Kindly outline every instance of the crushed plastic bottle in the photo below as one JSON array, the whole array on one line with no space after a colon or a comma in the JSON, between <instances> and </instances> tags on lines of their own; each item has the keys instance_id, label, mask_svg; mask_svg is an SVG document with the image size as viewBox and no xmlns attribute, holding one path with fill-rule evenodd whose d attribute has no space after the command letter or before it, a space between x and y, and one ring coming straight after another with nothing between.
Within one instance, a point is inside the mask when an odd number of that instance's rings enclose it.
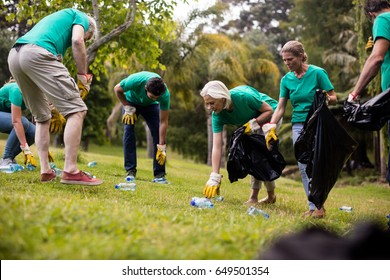
<instances>
[{"instance_id":1,"label":"crushed plastic bottle","mask_svg":"<svg viewBox=\"0 0 390 280\"><path fill-rule=\"evenodd\" d=\"M251 206L248 210L248 215L255 216L261 215L268 219L270 217L269 214L268 214L260 209L257 208L253 206Z\"/></svg>"},{"instance_id":2,"label":"crushed plastic bottle","mask_svg":"<svg viewBox=\"0 0 390 280\"><path fill-rule=\"evenodd\" d=\"M33 171L37 168L34 166L30 163L27 163L29 164L26 164L26 169L30 171Z\"/></svg>"},{"instance_id":3,"label":"crushed plastic bottle","mask_svg":"<svg viewBox=\"0 0 390 280\"><path fill-rule=\"evenodd\" d=\"M51 168L54 170L57 177L61 177L63 172L64 171L60 169L55 167L56 168Z\"/></svg>"},{"instance_id":4,"label":"crushed plastic bottle","mask_svg":"<svg viewBox=\"0 0 390 280\"><path fill-rule=\"evenodd\" d=\"M213 208L214 206L214 205L210 200L210 199L202 197L202 198L197 197L193 197L191 200L190 205L199 208Z\"/></svg>"},{"instance_id":5,"label":"crushed plastic bottle","mask_svg":"<svg viewBox=\"0 0 390 280\"><path fill-rule=\"evenodd\" d=\"M53 162L49 162L50 167L51 169L55 169L56 167L55 163Z\"/></svg>"},{"instance_id":6,"label":"crushed plastic bottle","mask_svg":"<svg viewBox=\"0 0 390 280\"><path fill-rule=\"evenodd\" d=\"M215 202L216 201L220 202L224 200L224 197L222 196L216 196L215 198Z\"/></svg>"},{"instance_id":7,"label":"crushed plastic bottle","mask_svg":"<svg viewBox=\"0 0 390 280\"><path fill-rule=\"evenodd\" d=\"M347 212L352 212L353 208L349 206L341 206L339 209L339 210Z\"/></svg>"},{"instance_id":8,"label":"crushed plastic bottle","mask_svg":"<svg viewBox=\"0 0 390 280\"><path fill-rule=\"evenodd\" d=\"M94 167L98 164L97 163L96 161L92 161L88 163L87 166L90 167Z\"/></svg>"},{"instance_id":9,"label":"crushed plastic bottle","mask_svg":"<svg viewBox=\"0 0 390 280\"><path fill-rule=\"evenodd\" d=\"M127 191L135 191L136 189L136 184L132 182L133 183L129 183L125 182L127 183L120 183L116 185L115 184L115 188L120 190Z\"/></svg>"},{"instance_id":10,"label":"crushed plastic bottle","mask_svg":"<svg viewBox=\"0 0 390 280\"><path fill-rule=\"evenodd\" d=\"M24 167L22 165L16 164L9 164L11 165L1 166L0 168L0 172L7 173L12 173L24 170Z\"/></svg>"}]
</instances>

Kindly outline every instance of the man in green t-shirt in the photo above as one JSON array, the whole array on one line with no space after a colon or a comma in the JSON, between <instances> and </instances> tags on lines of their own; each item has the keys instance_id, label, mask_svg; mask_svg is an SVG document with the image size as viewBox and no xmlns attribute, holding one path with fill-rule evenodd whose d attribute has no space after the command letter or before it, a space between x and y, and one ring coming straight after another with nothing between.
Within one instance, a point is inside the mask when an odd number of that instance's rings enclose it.
<instances>
[{"instance_id":1,"label":"man in green t-shirt","mask_svg":"<svg viewBox=\"0 0 390 280\"><path fill-rule=\"evenodd\" d=\"M166 159L166 136L168 125L168 111L170 107L170 93L162 78L156 73L145 71L131 74L114 87L114 91L124 107L124 113L122 119L124 126L124 136L123 140L124 152L124 165L129 181L134 181L137 173L136 146L135 127L135 123L139 115L143 117L150 130L152 136L154 147L154 152L153 169L154 177L153 182L163 184L167 184L168 182L165 177L166 173L165 167Z\"/></svg>"},{"instance_id":2,"label":"man in green t-shirt","mask_svg":"<svg viewBox=\"0 0 390 280\"><path fill-rule=\"evenodd\" d=\"M372 30L374 43L371 54L367 59L362 70L359 78L353 90L348 97L348 102L358 102L359 98L369 83L378 73L381 69L381 84L382 92L390 87L390 3L386 0L368 0L364 7L365 13L368 18L373 24ZM388 163L387 180L390 185L390 152L389 154ZM390 139L390 120L388 123L388 133Z\"/></svg>"},{"instance_id":3,"label":"man in green t-shirt","mask_svg":"<svg viewBox=\"0 0 390 280\"><path fill-rule=\"evenodd\" d=\"M41 182L53 181L56 177L55 171L51 169L48 158L50 139L50 127L52 115L51 104L67 119L64 133L65 157L64 170L60 182L65 184L100 185L102 181L82 171L77 168L77 155L81 137L83 121L87 112L87 107L83 101L89 91L93 75L87 73L87 62L85 41L92 39L96 31L96 23L93 18L76 9L67 8L49 15L40 20L28 33L17 39L10 52L8 58L9 69L21 90L25 101L36 122L36 128L35 142L38 149L41 171ZM66 51L71 46L78 74L77 73L78 83L73 79L62 61ZM28 152L28 147L21 147L24 153Z\"/></svg>"}]
</instances>

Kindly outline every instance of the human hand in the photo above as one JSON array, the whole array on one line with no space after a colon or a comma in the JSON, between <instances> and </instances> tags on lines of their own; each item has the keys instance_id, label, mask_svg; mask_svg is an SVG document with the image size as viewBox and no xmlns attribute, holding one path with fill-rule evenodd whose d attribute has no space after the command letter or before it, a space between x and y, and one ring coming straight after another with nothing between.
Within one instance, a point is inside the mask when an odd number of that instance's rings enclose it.
<instances>
[{"instance_id":1,"label":"human hand","mask_svg":"<svg viewBox=\"0 0 390 280\"><path fill-rule=\"evenodd\" d=\"M125 105L124 108L125 113L124 114L122 118L122 123L129 125L132 124L133 126L136 120L137 120L136 109L135 107L129 105Z\"/></svg>"},{"instance_id":2,"label":"human hand","mask_svg":"<svg viewBox=\"0 0 390 280\"><path fill-rule=\"evenodd\" d=\"M159 165L164 165L164 164L166 160L166 145L161 145L157 144L157 148L156 159Z\"/></svg>"},{"instance_id":3,"label":"human hand","mask_svg":"<svg viewBox=\"0 0 390 280\"><path fill-rule=\"evenodd\" d=\"M222 175L214 172L212 172L208 181L207 181L203 191L203 195L208 198L212 198L220 194L220 188Z\"/></svg>"},{"instance_id":4,"label":"human hand","mask_svg":"<svg viewBox=\"0 0 390 280\"><path fill-rule=\"evenodd\" d=\"M258 124L256 119L254 118L252 119L243 125L245 128L245 129L244 133L248 135L252 134L255 131L260 129L260 125Z\"/></svg>"},{"instance_id":5,"label":"human hand","mask_svg":"<svg viewBox=\"0 0 390 280\"><path fill-rule=\"evenodd\" d=\"M37 163L31 151L30 150L29 146L26 142L24 145L20 145L20 147L25 157L24 165L25 163L25 165L29 164L36 168L37 164Z\"/></svg>"},{"instance_id":6,"label":"human hand","mask_svg":"<svg viewBox=\"0 0 390 280\"><path fill-rule=\"evenodd\" d=\"M369 36L368 40L365 47L366 52L368 52L372 50L374 45L374 40L373 42L372 36Z\"/></svg>"},{"instance_id":7,"label":"human hand","mask_svg":"<svg viewBox=\"0 0 390 280\"><path fill-rule=\"evenodd\" d=\"M66 121L65 117L55 108L51 110L51 113L52 117L50 123L50 127L49 129L51 133L56 134L62 134L66 123Z\"/></svg>"},{"instance_id":8,"label":"human hand","mask_svg":"<svg viewBox=\"0 0 390 280\"><path fill-rule=\"evenodd\" d=\"M93 79L93 75L91 74L77 74L77 78L78 80L77 84L79 89L80 95L80 97L84 100L85 100L90 90L90 87Z\"/></svg>"},{"instance_id":9,"label":"human hand","mask_svg":"<svg viewBox=\"0 0 390 280\"><path fill-rule=\"evenodd\" d=\"M49 151L48 154L48 161L50 162L54 162L54 158L52 153Z\"/></svg>"},{"instance_id":10,"label":"human hand","mask_svg":"<svg viewBox=\"0 0 390 280\"><path fill-rule=\"evenodd\" d=\"M276 132L277 125L273 123L265 123L262 128L265 136L267 149L270 150L273 143L277 141L278 139Z\"/></svg>"},{"instance_id":11,"label":"human hand","mask_svg":"<svg viewBox=\"0 0 390 280\"><path fill-rule=\"evenodd\" d=\"M350 93L348 96L347 102L354 104L359 103L360 99L360 95L358 94L356 94Z\"/></svg>"}]
</instances>

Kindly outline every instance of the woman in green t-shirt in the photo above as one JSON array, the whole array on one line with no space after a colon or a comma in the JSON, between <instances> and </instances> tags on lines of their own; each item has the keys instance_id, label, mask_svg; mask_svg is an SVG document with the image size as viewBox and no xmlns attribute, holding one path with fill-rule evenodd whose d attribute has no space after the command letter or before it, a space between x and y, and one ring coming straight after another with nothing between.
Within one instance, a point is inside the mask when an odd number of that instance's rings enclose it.
<instances>
[{"instance_id":1,"label":"woman in green t-shirt","mask_svg":"<svg viewBox=\"0 0 390 280\"><path fill-rule=\"evenodd\" d=\"M35 130L35 125L22 115L22 113L26 108L25 104L22 97L22 94L14 79L12 79L0 89L0 132L3 133L9 134L7 139L2 158L0 160L0 166L6 166L15 163L15 157L23 150L26 157L26 161L36 167L37 164L28 146L34 144Z\"/></svg>"},{"instance_id":2,"label":"woman in green t-shirt","mask_svg":"<svg viewBox=\"0 0 390 280\"><path fill-rule=\"evenodd\" d=\"M328 104L336 104L337 100L332 83L330 81L326 71L317 66L306 63L308 58L303 46L299 41L289 41L283 47L280 53L284 62L290 71L281 79L280 86L280 93L278 105L272 117L268 130L264 132L266 136L267 146L272 141L277 140L276 131L276 123L283 117L288 100L290 100L293 108L292 117L292 129L293 143L294 145L301 132L302 128L313 102L316 90L321 89L327 91L327 100ZM325 215L325 208L317 209L312 201L308 201L309 210L304 213L305 217L323 218ZM298 163L304 187L307 197L309 194L309 180L306 171L306 164Z\"/></svg>"},{"instance_id":3,"label":"woman in green t-shirt","mask_svg":"<svg viewBox=\"0 0 390 280\"><path fill-rule=\"evenodd\" d=\"M261 126L269 121L277 105L277 101L265 94L258 91L253 87L245 85L238 86L229 90L221 81L210 81L205 85L200 94L203 98L208 110L212 110L212 124L213 136L212 159L212 170L210 177L205 186L203 194L209 198L214 197L219 191L222 175L219 173L222 154L222 144L223 140L222 135L224 125L246 126L245 133L258 133L263 134ZM252 190L249 199L246 203L248 205L260 203L268 204L276 202L275 190L275 182L264 182L267 192L267 196L259 201L258 196L262 182L251 176L251 184Z\"/></svg>"}]
</instances>

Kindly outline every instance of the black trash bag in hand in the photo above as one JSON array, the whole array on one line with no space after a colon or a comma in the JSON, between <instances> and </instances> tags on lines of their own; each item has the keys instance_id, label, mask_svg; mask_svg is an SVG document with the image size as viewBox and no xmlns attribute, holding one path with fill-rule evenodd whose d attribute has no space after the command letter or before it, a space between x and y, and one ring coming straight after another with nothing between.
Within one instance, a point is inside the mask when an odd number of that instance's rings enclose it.
<instances>
[{"instance_id":1,"label":"black trash bag in hand","mask_svg":"<svg viewBox=\"0 0 390 280\"><path fill-rule=\"evenodd\" d=\"M347 122L353 126L363 130L373 131L377 131L381 129L386 123L390 118L390 88L362 104L351 103L346 100L343 107L344 112L343 117L346 118Z\"/></svg>"},{"instance_id":2,"label":"black trash bag in hand","mask_svg":"<svg viewBox=\"0 0 390 280\"><path fill-rule=\"evenodd\" d=\"M278 150L277 144L273 145L272 151L267 150L265 139L263 135L254 134L248 135L244 133L245 127L240 127L234 132L230 141L230 146L227 165L227 169L230 182L234 182L246 177L249 174L262 181L272 181L280 177L281 174L286 165L286 163L283 157Z\"/></svg>"},{"instance_id":3,"label":"black trash bag in hand","mask_svg":"<svg viewBox=\"0 0 390 280\"><path fill-rule=\"evenodd\" d=\"M326 200L329 193L333 187L346 161L357 147L357 143L338 122L325 104L326 97L322 90L317 90L313 103L308 115L301 133L294 146L295 156L298 161L307 165L306 172L309 178L309 201L313 202L318 209L322 207Z\"/></svg>"}]
</instances>

